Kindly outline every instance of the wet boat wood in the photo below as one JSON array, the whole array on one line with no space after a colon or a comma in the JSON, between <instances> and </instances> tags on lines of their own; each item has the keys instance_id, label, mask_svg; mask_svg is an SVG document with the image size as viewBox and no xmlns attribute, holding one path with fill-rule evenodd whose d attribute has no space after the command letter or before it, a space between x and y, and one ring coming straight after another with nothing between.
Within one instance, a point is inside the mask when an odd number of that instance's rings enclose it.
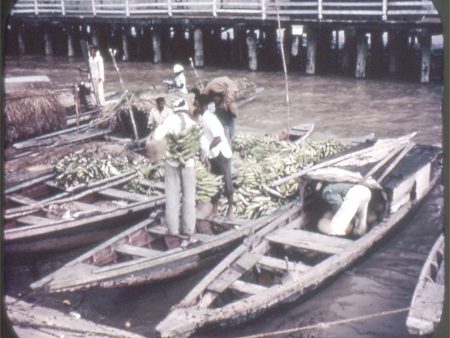
<instances>
[{"instance_id":1,"label":"wet boat wood","mask_svg":"<svg viewBox=\"0 0 450 338\"><path fill-rule=\"evenodd\" d=\"M445 243L444 236L442 233L436 241L431 250L424 264L421 272L414 292L406 322L408 332L413 335L432 335L441 319L444 304L445 288L445 256L444 249Z\"/></svg>"},{"instance_id":2,"label":"wet boat wood","mask_svg":"<svg viewBox=\"0 0 450 338\"><path fill-rule=\"evenodd\" d=\"M317 233L317 222L326 210L326 203L318 199L313 203L304 206L298 218L288 223L282 222L281 217L268 224L246 240L226 257L190 291L180 303L172 307L171 312L156 328L160 337L187 337L203 327L237 325L281 304L295 301L308 292L315 289L329 279L347 268L389 233L396 225L416 208L440 178L440 163L441 149L429 146L415 145L398 163L387 175L383 175L389 167L389 162L379 170L384 177L379 190L372 188L372 196L370 210L376 211L376 219L367 233L360 238L353 236L342 238ZM408 196L401 205L393 208L389 200L405 180L414 180L416 184L411 185L409 190L402 190L402 194ZM332 176L318 175L312 169L303 178L309 180L310 184L317 187L318 182L327 182ZM382 202L384 210L377 210L374 206ZM390 153L396 147L395 142L386 154ZM333 167L339 164L334 160ZM423 174L425 169L429 176Z\"/></svg>"},{"instance_id":3,"label":"wet boat wood","mask_svg":"<svg viewBox=\"0 0 450 338\"><path fill-rule=\"evenodd\" d=\"M95 323L82 318L78 313L67 314L57 310L46 307L28 303L10 296L5 296L5 306L9 321L13 328L16 334L22 337L82 337L110 337L133 338L143 338L142 336L131 332L108 326Z\"/></svg>"},{"instance_id":4,"label":"wet boat wood","mask_svg":"<svg viewBox=\"0 0 450 338\"><path fill-rule=\"evenodd\" d=\"M126 173L115 177L93 182L70 192L59 189L52 184L45 182L39 182L33 186L6 196L5 225L4 236L5 254L14 253L30 254L30 253L68 249L92 243L103 239L118 232L155 209L163 208L165 200L163 196L150 196L131 193L123 189L122 185L134 178L135 174Z\"/></svg>"}]
</instances>

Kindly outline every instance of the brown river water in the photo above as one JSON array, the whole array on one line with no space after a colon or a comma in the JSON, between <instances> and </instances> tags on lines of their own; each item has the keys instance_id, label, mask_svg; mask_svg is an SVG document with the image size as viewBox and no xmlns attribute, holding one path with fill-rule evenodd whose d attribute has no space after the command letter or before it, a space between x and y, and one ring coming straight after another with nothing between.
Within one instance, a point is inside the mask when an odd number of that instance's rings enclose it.
<instances>
[{"instance_id":1,"label":"brown river water","mask_svg":"<svg viewBox=\"0 0 450 338\"><path fill-rule=\"evenodd\" d=\"M253 321L231 329L213 329L201 333L197 337L238 337L301 327L318 323L347 319L408 307L422 266L431 247L443 228L443 187L439 184L427 198L422 206L368 254L342 273L311 294L289 305L278 308ZM418 143L442 145L442 83L421 84L409 81L391 80L356 80L352 78L335 76L307 76L292 71L289 75L290 103L289 125L313 121L316 126L310 138L355 137L374 132L377 137L392 137L415 131L419 132L414 140ZM128 288L46 295L29 293L28 285L33 281L41 278L88 249L88 247L50 257L35 257L35 261L26 264L17 262L13 257L5 257L4 276L6 294L23 296L25 300L54 308L78 312L84 318L103 324L123 328L127 320L131 325L128 330L149 337L155 337L154 328L167 314L171 306L175 304L208 272L208 267L184 277L162 283ZM249 72L245 70L206 68L198 71L202 79L225 75L232 77L246 77L266 89L254 101L242 107L237 120L237 132L252 131L274 132L288 126L288 116L285 102L284 77L282 72ZM405 326L406 311L391 315L377 316L359 321L279 335L278 337L338 338L351 337L410 337ZM47 75L59 87L69 87L80 80L78 68L82 63L81 59L33 57L11 58L6 57L5 75ZM125 84L130 91L143 90L172 77L171 64L154 65L146 62L128 62L118 64ZM112 63L106 61L106 92L119 91L121 87ZM187 83L196 81L193 71L186 66ZM62 305L65 299L70 300L71 306Z\"/></svg>"}]
</instances>

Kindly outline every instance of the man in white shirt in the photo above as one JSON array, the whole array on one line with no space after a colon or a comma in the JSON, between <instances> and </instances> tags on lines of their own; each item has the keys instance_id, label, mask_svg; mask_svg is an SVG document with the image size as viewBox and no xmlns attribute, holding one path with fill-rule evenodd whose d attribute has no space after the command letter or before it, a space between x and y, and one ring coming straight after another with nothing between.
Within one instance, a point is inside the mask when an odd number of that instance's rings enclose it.
<instances>
[{"instance_id":1,"label":"man in white shirt","mask_svg":"<svg viewBox=\"0 0 450 338\"><path fill-rule=\"evenodd\" d=\"M176 64L175 64L173 68L173 73L174 71L175 77L173 83L174 87L178 89L181 93L186 94L188 93L185 75L184 76L183 70L184 72L184 68L182 65Z\"/></svg>"},{"instance_id":2,"label":"man in white shirt","mask_svg":"<svg viewBox=\"0 0 450 338\"><path fill-rule=\"evenodd\" d=\"M91 44L90 51L89 63L90 73L91 79L94 92L96 97L97 103L100 106L105 104L104 89L104 66L103 59L98 50L97 46Z\"/></svg>"},{"instance_id":3,"label":"man in white shirt","mask_svg":"<svg viewBox=\"0 0 450 338\"><path fill-rule=\"evenodd\" d=\"M196 207L195 203L196 185L196 176L194 158L190 158L183 164L178 161L169 159L172 154L166 153L165 172L165 184L166 206L165 211L166 221L170 235L178 236L180 232L180 192L182 196L182 207L181 224L184 235L191 236L195 233L196 219ZM154 135L154 140L163 140L169 134L178 134L182 131L197 124L188 113L189 109L187 101L183 99L178 99L173 106L174 114L168 116L161 125L156 128Z\"/></svg>"},{"instance_id":4,"label":"man in white shirt","mask_svg":"<svg viewBox=\"0 0 450 338\"><path fill-rule=\"evenodd\" d=\"M161 124L162 124L167 117L172 114L174 114L172 110L166 106L165 100L163 97L159 97L157 98L156 99L156 107L152 108L149 114L148 118L148 122L147 126L150 130L152 132Z\"/></svg>"},{"instance_id":5,"label":"man in white shirt","mask_svg":"<svg viewBox=\"0 0 450 338\"><path fill-rule=\"evenodd\" d=\"M226 217L230 219L234 218L233 207L233 185L231 173L231 165L232 151L225 134L224 128L216 115L208 110L208 105L210 101L209 97L205 95L196 95L194 102L194 114L201 116L203 128L203 135L201 139L201 157L204 162L208 158L213 173L223 175L224 179L224 194L227 199L228 204L228 208ZM220 192L212 198L213 208L213 214L217 214L218 203L220 196Z\"/></svg>"}]
</instances>

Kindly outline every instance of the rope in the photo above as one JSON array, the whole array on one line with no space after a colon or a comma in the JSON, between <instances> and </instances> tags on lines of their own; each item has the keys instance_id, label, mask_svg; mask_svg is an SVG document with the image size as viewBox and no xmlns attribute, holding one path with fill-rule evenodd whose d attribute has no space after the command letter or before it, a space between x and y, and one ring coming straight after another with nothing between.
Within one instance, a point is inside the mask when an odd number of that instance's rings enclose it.
<instances>
[{"instance_id":1,"label":"rope","mask_svg":"<svg viewBox=\"0 0 450 338\"><path fill-rule=\"evenodd\" d=\"M396 309L395 310L385 311L369 315L360 316L346 319L339 320L328 322L323 322L311 325L290 329L283 330L264 333L260 334L252 335L237 337L235 338L258 338L267 337L285 334L294 333L306 330L317 329L324 329L328 328L332 326L339 325L347 323L360 321L368 319L400 313L409 311L409 307L404 308Z\"/></svg>"}]
</instances>

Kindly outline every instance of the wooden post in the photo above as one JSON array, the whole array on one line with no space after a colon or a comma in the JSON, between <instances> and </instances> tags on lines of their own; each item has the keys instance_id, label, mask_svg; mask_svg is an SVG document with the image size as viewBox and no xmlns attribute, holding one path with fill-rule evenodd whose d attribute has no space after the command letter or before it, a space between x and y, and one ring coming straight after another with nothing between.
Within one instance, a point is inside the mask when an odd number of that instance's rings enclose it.
<instances>
[{"instance_id":1,"label":"wooden post","mask_svg":"<svg viewBox=\"0 0 450 338\"><path fill-rule=\"evenodd\" d=\"M332 63L335 61L333 57L332 44L332 29L322 28L317 31L318 35L317 44L316 61L315 72L320 71L329 71L332 67Z\"/></svg>"},{"instance_id":2,"label":"wooden post","mask_svg":"<svg viewBox=\"0 0 450 338\"><path fill-rule=\"evenodd\" d=\"M98 49L99 47L99 41L98 37L97 30L94 26L91 26L92 42L93 45L97 46Z\"/></svg>"},{"instance_id":3,"label":"wooden post","mask_svg":"<svg viewBox=\"0 0 450 338\"><path fill-rule=\"evenodd\" d=\"M161 62L161 39L160 28L157 26L153 26L152 33L152 38L153 58L153 63L157 64Z\"/></svg>"},{"instance_id":4,"label":"wooden post","mask_svg":"<svg viewBox=\"0 0 450 338\"><path fill-rule=\"evenodd\" d=\"M196 28L193 33L194 37L194 63L196 67L204 67L204 59L203 38L203 32L200 28Z\"/></svg>"},{"instance_id":5,"label":"wooden post","mask_svg":"<svg viewBox=\"0 0 450 338\"><path fill-rule=\"evenodd\" d=\"M128 27L122 27L122 59L123 61L127 61L129 60L129 56L128 39Z\"/></svg>"},{"instance_id":6,"label":"wooden post","mask_svg":"<svg viewBox=\"0 0 450 338\"><path fill-rule=\"evenodd\" d=\"M17 31L17 39L19 55L24 55L26 51L25 44L24 33L24 29L25 29L22 23L19 23Z\"/></svg>"},{"instance_id":7,"label":"wooden post","mask_svg":"<svg viewBox=\"0 0 450 338\"><path fill-rule=\"evenodd\" d=\"M289 69L289 66L291 62L291 50L293 38L292 33L292 27L293 26L289 25L285 27L284 33L281 33L282 36L280 36L283 42L285 54L285 59L286 65Z\"/></svg>"},{"instance_id":8,"label":"wooden post","mask_svg":"<svg viewBox=\"0 0 450 338\"><path fill-rule=\"evenodd\" d=\"M316 71L316 62L317 40L317 31L313 29L308 29L307 34L307 40L306 71L305 69L306 74L310 75L314 75Z\"/></svg>"},{"instance_id":9,"label":"wooden post","mask_svg":"<svg viewBox=\"0 0 450 338\"><path fill-rule=\"evenodd\" d=\"M390 31L388 34L389 56L389 73L392 74L397 74L399 70L399 41L398 32L394 31Z\"/></svg>"},{"instance_id":10,"label":"wooden post","mask_svg":"<svg viewBox=\"0 0 450 338\"><path fill-rule=\"evenodd\" d=\"M342 65L342 69L347 72L347 71L351 71L354 58L354 54L356 42L356 36L354 30L345 30L344 35L345 37L343 54Z\"/></svg>"},{"instance_id":11,"label":"wooden post","mask_svg":"<svg viewBox=\"0 0 450 338\"><path fill-rule=\"evenodd\" d=\"M233 60L236 64L240 66L244 64L246 57L245 59L246 37L245 28L239 25L240 26L235 26L233 29L234 40L233 45Z\"/></svg>"},{"instance_id":12,"label":"wooden post","mask_svg":"<svg viewBox=\"0 0 450 338\"><path fill-rule=\"evenodd\" d=\"M384 33L381 31L372 31L371 34L371 47L370 45L371 53L371 58L373 69L374 69L377 74L379 72L378 71L382 69L383 61L383 52L384 48L382 34Z\"/></svg>"},{"instance_id":13,"label":"wooden post","mask_svg":"<svg viewBox=\"0 0 450 338\"><path fill-rule=\"evenodd\" d=\"M368 47L367 39L365 31L361 31L357 33L357 50L356 67L355 74L356 78L365 78L366 76L366 66Z\"/></svg>"},{"instance_id":14,"label":"wooden post","mask_svg":"<svg viewBox=\"0 0 450 338\"><path fill-rule=\"evenodd\" d=\"M255 31L251 30L250 31L247 35L247 40L246 38L248 50L248 68L253 71L255 71L258 69L257 52L257 43Z\"/></svg>"},{"instance_id":15,"label":"wooden post","mask_svg":"<svg viewBox=\"0 0 450 338\"><path fill-rule=\"evenodd\" d=\"M67 34L67 53L68 57L74 57L75 53L74 51L73 38L73 30L71 25L69 25L66 30Z\"/></svg>"},{"instance_id":16,"label":"wooden post","mask_svg":"<svg viewBox=\"0 0 450 338\"><path fill-rule=\"evenodd\" d=\"M52 56L53 54L53 43L51 33L49 27L45 27L44 30L44 35L45 51L45 55L48 56Z\"/></svg>"},{"instance_id":17,"label":"wooden post","mask_svg":"<svg viewBox=\"0 0 450 338\"><path fill-rule=\"evenodd\" d=\"M431 50L431 46L432 38L430 32L426 31L425 31L423 36L420 37L421 57L421 83L428 83L430 80L430 70Z\"/></svg>"},{"instance_id":18,"label":"wooden post","mask_svg":"<svg viewBox=\"0 0 450 338\"><path fill-rule=\"evenodd\" d=\"M300 38L298 35L294 35L296 36L293 36L290 52L292 56L298 56L299 52L299 48Z\"/></svg>"}]
</instances>

